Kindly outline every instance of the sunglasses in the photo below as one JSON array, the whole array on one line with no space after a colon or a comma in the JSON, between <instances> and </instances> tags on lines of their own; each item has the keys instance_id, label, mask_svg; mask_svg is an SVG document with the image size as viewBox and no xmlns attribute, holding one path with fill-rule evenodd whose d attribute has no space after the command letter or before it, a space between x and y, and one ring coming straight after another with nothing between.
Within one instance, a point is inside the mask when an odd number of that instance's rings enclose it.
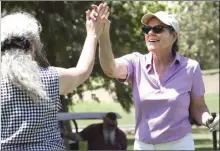
<instances>
[{"instance_id":1,"label":"sunglasses","mask_svg":"<svg viewBox=\"0 0 220 151\"><path fill-rule=\"evenodd\" d=\"M158 34L163 32L164 30L164 28L166 28L170 30L170 31L174 31L174 28L172 26L164 25L157 25L153 27L149 26L144 26L141 28L143 33L146 34L148 34L150 30L153 30L154 33Z\"/></svg>"}]
</instances>

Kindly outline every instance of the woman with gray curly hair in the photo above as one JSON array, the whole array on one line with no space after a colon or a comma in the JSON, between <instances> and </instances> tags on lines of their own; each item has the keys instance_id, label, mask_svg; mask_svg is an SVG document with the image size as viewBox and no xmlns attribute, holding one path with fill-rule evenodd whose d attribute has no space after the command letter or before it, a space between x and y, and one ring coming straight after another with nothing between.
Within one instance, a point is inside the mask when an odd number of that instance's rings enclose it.
<instances>
[{"instance_id":1,"label":"woman with gray curly hair","mask_svg":"<svg viewBox=\"0 0 220 151\"><path fill-rule=\"evenodd\" d=\"M50 66L42 50L43 46L40 39L40 35L42 28L39 22L30 14L23 12L19 12L7 15L1 19L1 150L61 150L65 149L60 133L57 116L57 114L61 106L59 96L70 92L84 82L90 75L94 64L95 52L98 39L103 30L104 26L100 19L95 20L90 20L88 16L90 12L89 9L86 13L87 15L86 26L87 34L82 52L76 67L66 69L64 68ZM103 14L108 12L108 7L103 7Z\"/></svg>"}]
</instances>

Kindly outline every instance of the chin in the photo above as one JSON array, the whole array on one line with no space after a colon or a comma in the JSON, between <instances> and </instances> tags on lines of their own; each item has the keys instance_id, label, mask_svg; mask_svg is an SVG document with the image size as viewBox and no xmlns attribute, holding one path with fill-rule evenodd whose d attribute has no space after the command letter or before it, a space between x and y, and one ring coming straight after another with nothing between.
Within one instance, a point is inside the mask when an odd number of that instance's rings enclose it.
<instances>
[{"instance_id":1,"label":"chin","mask_svg":"<svg viewBox=\"0 0 220 151\"><path fill-rule=\"evenodd\" d=\"M156 46L152 45L146 45L149 51L155 51L156 50Z\"/></svg>"},{"instance_id":2,"label":"chin","mask_svg":"<svg viewBox=\"0 0 220 151\"><path fill-rule=\"evenodd\" d=\"M154 48L150 47L148 48L149 52L152 52L153 53L157 51L158 50L154 47L152 47Z\"/></svg>"}]
</instances>

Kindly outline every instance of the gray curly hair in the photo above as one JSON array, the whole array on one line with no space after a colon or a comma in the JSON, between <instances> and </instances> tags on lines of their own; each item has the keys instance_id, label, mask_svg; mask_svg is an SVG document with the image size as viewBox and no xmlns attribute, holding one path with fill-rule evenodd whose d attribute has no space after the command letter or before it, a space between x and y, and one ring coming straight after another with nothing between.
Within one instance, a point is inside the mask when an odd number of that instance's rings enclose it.
<instances>
[{"instance_id":1,"label":"gray curly hair","mask_svg":"<svg viewBox=\"0 0 220 151\"><path fill-rule=\"evenodd\" d=\"M13 84L23 90L27 91L28 95L36 102L42 99L47 99L47 94L44 88L43 81L42 83L40 72L40 67L48 67L49 64L43 51L43 45L40 39L40 34L42 30L41 24L36 20L34 16L25 12L18 12L14 13L4 16L1 20L1 52L2 60L1 59L2 68L1 69L3 74L5 74ZM17 39L15 38L25 39L30 45L26 51L23 47L17 47L23 45L23 43L19 44L19 42L15 40L15 42L11 39Z\"/></svg>"}]
</instances>

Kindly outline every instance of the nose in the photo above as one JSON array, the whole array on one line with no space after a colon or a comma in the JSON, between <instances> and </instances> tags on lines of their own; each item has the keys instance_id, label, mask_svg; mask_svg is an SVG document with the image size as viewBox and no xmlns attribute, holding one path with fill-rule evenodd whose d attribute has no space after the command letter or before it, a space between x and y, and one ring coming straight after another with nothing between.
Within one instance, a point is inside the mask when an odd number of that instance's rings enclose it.
<instances>
[{"instance_id":1,"label":"nose","mask_svg":"<svg viewBox=\"0 0 220 151\"><path fill-rule=\"evenodd\" d=\"M147 33L149 34L145 34L145 40L148 41L148 40L151 36L155 36L156 34L151 30Z\"/></svg>"},{"instance_id":2,"label":"nose","mask_svg":"<svg viewBox=\"0 0 220 151\"><path fill-rule=\"evenodd\" d=\"M152 29L148 32L148 35L155 35L155 34Z\"/></svg>"}]
</instances>

